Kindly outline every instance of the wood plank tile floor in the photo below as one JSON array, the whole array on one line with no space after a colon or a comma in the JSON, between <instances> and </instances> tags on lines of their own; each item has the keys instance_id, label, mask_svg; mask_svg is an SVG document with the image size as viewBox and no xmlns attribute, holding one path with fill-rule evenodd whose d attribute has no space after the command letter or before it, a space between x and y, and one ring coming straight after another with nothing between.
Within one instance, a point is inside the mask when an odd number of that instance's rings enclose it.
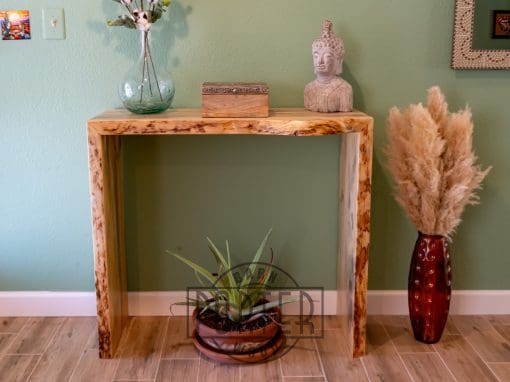
<instances>
[{"instance_id":1,"label":"wood plank tile floor","mask_svg":"<svg viewBox=\"0 0 510 382\"><path fill-rule=\"evenodd\" d=\"M132 317L120 345L118 358L111 360L99 360L97 353L97 339L95 317L0 318L0 382L23 381L94 381L177 381L181 382L224 381L256 382L275 381L287 382L378 381L510 381L510 316L451 316L440 344L430 345L414 341L407 316L369 316L367 328L368 354L364 357L352 360L348 355L345 340L341 333L339 321L333 317L325 317L323 338L300 339L284 356L264 364L235 366L219 365L203 357L196 351L187 335L185 317Z\"/></svg>"}]
</instances>

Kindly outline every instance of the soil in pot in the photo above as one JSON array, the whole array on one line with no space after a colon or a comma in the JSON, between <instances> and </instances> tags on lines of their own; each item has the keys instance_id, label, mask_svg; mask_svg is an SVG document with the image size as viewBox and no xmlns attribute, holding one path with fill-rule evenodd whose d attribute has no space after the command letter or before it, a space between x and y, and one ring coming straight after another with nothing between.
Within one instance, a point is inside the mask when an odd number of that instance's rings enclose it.
<instances>
[{"instance_id":1,"label":"soil in pot","mask_svg":"<svg viewBox=\"0 0 510 382\"><path fill-rule=\"evenodd\" d=\"M236 322L231 320L227 317L222 317L214 311L210 310L200 313L199 320L205 325L213 329L224 332L233 332L254 331L266 327L275 321L279 322L280 318L280 314L279 310L273 308L267 312L268 314L260 317L252 321L243 323Z\"/></svg>"}]
</instances>

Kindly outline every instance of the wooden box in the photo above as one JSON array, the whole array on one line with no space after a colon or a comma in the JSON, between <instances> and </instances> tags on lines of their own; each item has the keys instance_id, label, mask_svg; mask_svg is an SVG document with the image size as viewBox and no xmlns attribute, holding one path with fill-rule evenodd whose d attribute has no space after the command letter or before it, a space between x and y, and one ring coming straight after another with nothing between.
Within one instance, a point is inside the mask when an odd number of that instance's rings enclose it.
<instances>
[{"instance_id":1,"label":"wooden box","mask_svg":"<svg viewBox=\"0 0 510 382\"><path fill-rule=\"evenodd\" d=\"M268 117L269 113L269 89L267 84L263 83L222 83L206 82L202 84L202 117Z\"/></svg>"}]
</instances>

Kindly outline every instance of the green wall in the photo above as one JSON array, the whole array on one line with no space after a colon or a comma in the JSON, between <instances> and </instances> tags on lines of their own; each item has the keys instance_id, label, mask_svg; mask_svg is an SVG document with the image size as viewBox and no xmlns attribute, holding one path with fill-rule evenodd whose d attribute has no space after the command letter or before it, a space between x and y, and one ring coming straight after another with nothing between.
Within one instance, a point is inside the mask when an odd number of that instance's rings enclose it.
<instances>
[{"instance_id":1,"label":"green wall","mask_svg":"<svg viewBox=\"0 0 510 382\"><path fill-rule=\"evenodd\" d=\"M324 0L317 2L298 0L221 0L209 1L175 0L169 15L155 27L153 37L175 79L177 90L174 107L200 107L200 83L207 80L266 81L270 86L272 107L302 106L302 87L313 78L310 50L312 40L319 35L323 18L330 18L346 44L345 78L353 84L356 107L376 117L375 135L372 237L368 285L372 289L405 289L410 254L417 234L391 197L391 180L384 166L385 121L389 107L423 100L428 86L440 84L454 110L469 103L475 116L475 147L481 163L494 165L481 194L482 205L468 209L452 245L455 289L510 289L510 259L507 243L510 209L508 94L510 75L508 71L452 71L449 66L454 1L370 1ZM112 1L53 1L3 0L1 8L26 8L31 11L33 40L24 42L0 41L0 72L2 95L0 109L0 290L94 290L85 123L89 117L119 105L115 85L137 54L137 32L105 28L104 19L118 15L118 5ZM240 262L248 257L271 225L275 230L272 242L278 263L290 271L301 284L334 288L336 263L338 138L176 137L124 139L129 288L133 290L181 289L194 282L193 274L163 252L170 248L209 264L204 235L209 235L216 241L231 240ZM68 39L61 41L42 41L41 12L42 7L65 7Z\"/></svg>"}]
</instances>

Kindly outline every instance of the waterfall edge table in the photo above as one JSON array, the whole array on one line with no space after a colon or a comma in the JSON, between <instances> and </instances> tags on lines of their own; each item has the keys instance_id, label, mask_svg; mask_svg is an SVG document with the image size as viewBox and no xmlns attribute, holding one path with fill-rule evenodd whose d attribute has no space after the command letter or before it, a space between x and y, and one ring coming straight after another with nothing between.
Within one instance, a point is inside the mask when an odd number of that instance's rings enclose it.
<instances>
[{"instance_id":1,"label":"waterfall edge table","mask_svg":"<svg viewBox=\"0 0 510 382\"><path fill-rule=\"evenodd\" d=\"M339 227L337 301L337 315L342 317L352 356L357 357L365 354L367 281L369 240L373 133L373 118L361 112L339 113L315 113L305 109L271 109L268 118L202 118L200 109L171 109L160 114L136 115L122 109L107 111L88 121L88 152L93 234L94 265L98 324L99 354L100 358L113 358L128 319L124 232L124 204L122 187L121 140L122 135L250 135L305 136L341 135L339 187Z\"/></svg>"}]
</instances>

